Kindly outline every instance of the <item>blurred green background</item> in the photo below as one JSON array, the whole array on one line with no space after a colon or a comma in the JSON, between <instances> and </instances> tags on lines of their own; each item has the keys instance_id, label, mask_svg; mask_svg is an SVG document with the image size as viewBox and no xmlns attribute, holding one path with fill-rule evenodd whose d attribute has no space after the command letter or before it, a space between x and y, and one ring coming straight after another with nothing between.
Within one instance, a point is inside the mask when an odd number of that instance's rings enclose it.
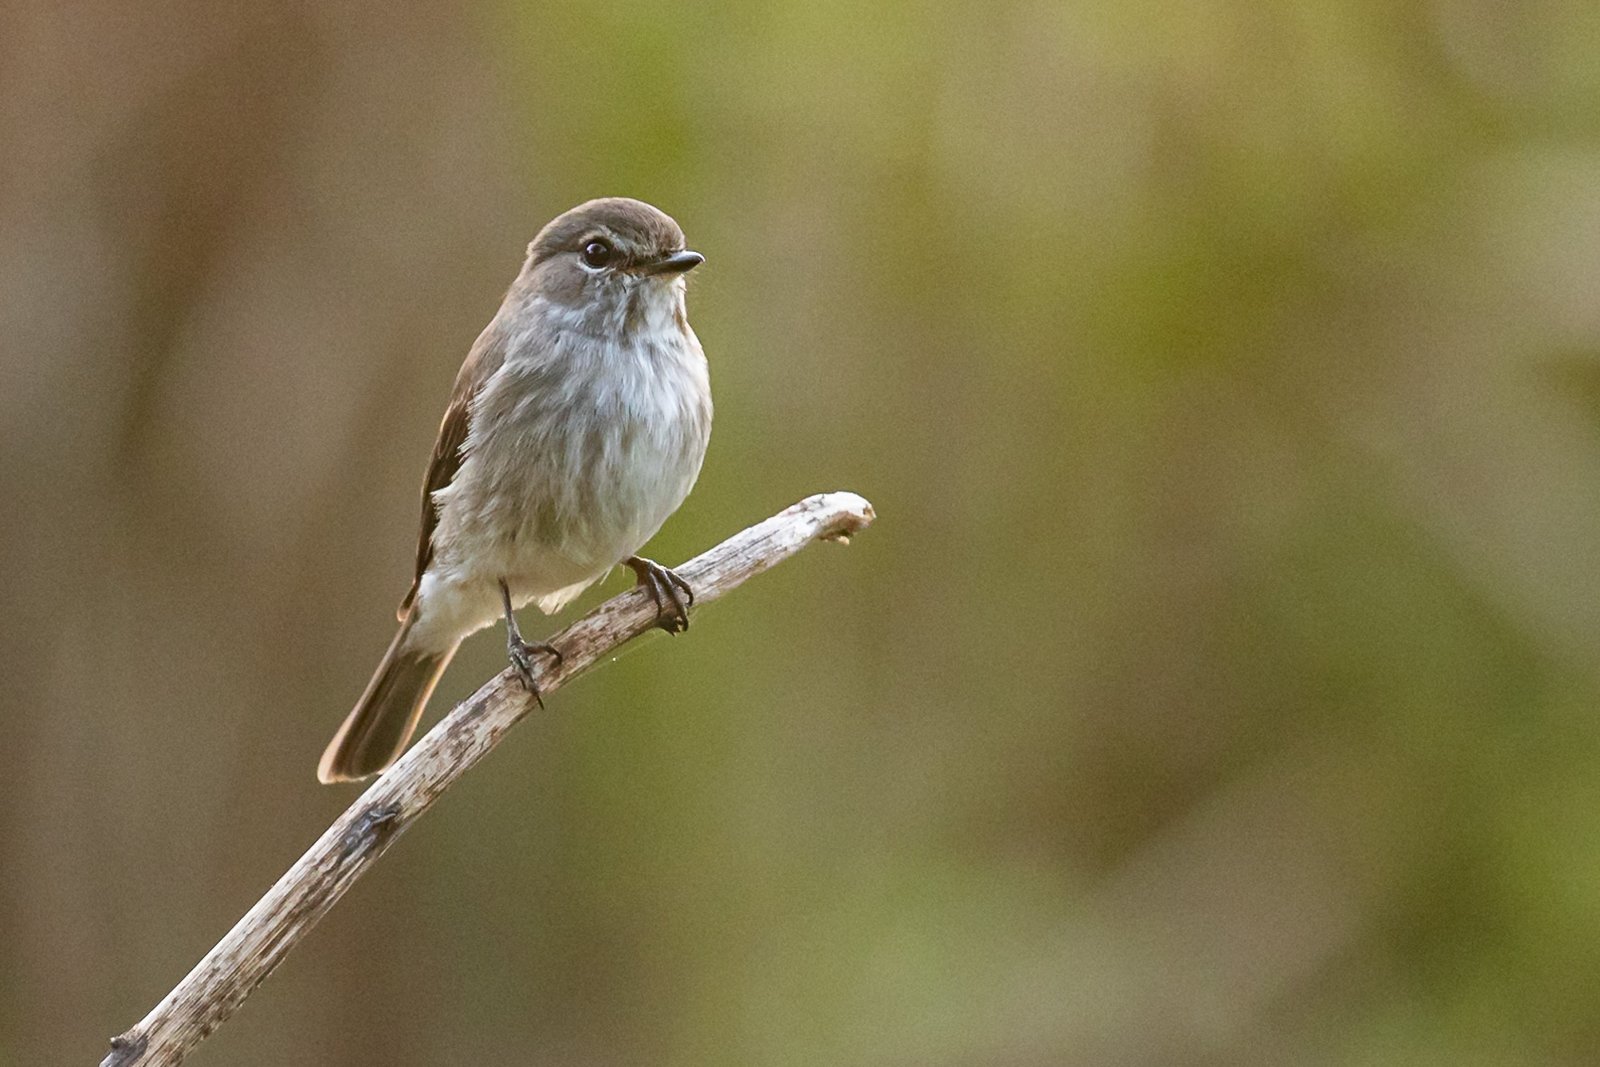
<instances>
[{"instance_id":1,"label":"blurred green background","mask_svg":"<svg viewBox=\"0 0 1600 1067\"><path fill-rule=\"evenodd\" d=\"M881 517L849 550L819 547L558 695L417 825L192 1061L197 1064L1156 1065L1597 1064L1600 1054L1600 146L1600 7L1579 1L709 4L19 2L0 12L0 1065L98 1062L107 1038L138 1021L356 794L315 784L314 763L387 643L410 571L419 482L454 372L545 220L591 195L633 194L674 213L709 263L692 278L691 315L713 363L717 426L699 487L650 552L673 563L815 490L858 490ZM433 713L503 667L501 640L481 635L455 661Z\"/></svg>"}]
</instances>

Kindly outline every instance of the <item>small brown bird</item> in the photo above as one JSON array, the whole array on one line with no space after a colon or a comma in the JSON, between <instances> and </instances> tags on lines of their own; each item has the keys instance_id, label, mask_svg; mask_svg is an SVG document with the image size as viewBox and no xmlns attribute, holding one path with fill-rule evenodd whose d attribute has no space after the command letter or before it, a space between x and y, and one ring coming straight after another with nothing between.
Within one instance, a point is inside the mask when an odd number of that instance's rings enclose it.
<instances>
[{"instance_id":1,"label":"small brown bird","mask_svg":"<svg viewBox=\"0 0 1600 1067\"><path fill-rule=\"evenodd\" d=\"M534 695L533 655L561 656L555 647L523 640L513 611L531 601L547 615L564 606L619 562L630 567L656 600L659 625L672 632L687 628L692 589L674 572L636 554L686 498L700 470L711 428L712 406L706 359L686 316L684 274L703 262L672 218L637 199L608 198L589 201L556 218L539 233L497 314L476 341L458 374L424 482L415 578L399 610L400 627L371 682L321 757L317 775L323 783L360 779L383 770L403 752L437 681L463 638L504 616L510 660Z\"/></svg>"}]
</instances>

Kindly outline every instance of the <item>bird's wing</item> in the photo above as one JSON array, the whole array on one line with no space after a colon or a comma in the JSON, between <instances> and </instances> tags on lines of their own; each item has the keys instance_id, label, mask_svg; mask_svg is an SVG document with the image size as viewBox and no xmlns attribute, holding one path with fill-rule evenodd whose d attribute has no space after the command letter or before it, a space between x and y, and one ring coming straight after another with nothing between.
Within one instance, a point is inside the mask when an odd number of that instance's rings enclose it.
<instances>
[{"instance_id":1,"label":"bird's wing","mask_svg":"<svg viewBox=\"0 0 1600 1067\"><path fill-rule=\"evenodd\" d=\"M414 580L397 613L403 619L414 600L433 553L432 536L438 521L438 513L433 494L451 483L462 462L462 449L469 432L472 403L481 388L503 364L505 356L504 335L497 318L479 337L457 375L422 488L422 511Z\"/></svg>"}]
</instances>

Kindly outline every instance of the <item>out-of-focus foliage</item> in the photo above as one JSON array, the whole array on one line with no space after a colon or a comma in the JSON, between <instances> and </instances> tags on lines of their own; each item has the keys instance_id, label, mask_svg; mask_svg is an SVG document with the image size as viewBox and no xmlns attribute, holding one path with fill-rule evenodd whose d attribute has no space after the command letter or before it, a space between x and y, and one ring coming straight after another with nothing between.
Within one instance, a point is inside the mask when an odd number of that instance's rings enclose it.
<instances>
[{"instance_id":1,"label":"out-of-focus foliage","mask_svg":"<svg viewBox=\"0 0 1600 1067\"><path fill-rule=\"evenodd\" d=\"M1600 568L1600 8L1578 0L1284 3L689 4L24 3L0 11L0 782L0 1065L90 1061L177 980L354 794L315 785L313 763L385 644L409 565L420 475L454 370L544 219L593 194L640 195L675 214L709 262L695 277L690 311L713 362L717 428L698 490L652 548L670 562L811 491L848 487L873 499L881 521L846 552L819 548L559 696L440 804L193 1061L197 1064L1166 1065L1574 1064L1600 1061ZM456 698L502 665L499 640L472 641L440 694Z\"/></svg>"}]
</instances>

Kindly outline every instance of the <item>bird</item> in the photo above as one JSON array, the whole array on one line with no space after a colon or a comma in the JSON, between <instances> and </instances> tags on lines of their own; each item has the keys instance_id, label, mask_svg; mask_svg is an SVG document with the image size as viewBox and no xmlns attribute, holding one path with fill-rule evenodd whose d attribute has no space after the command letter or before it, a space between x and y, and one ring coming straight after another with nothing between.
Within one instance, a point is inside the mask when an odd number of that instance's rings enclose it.
<instances>
[{"instance_id":1,"label":"bird","mask_svg":"<svg viewBox=\"0 0 1600 1067\"><path fill-rule=\"evenodd\" d=\"M709 441L713 411L707 359L686 314L686 275L704 261L673 218L645 202L621 196L586 201L552 220L536 235L498 311L470 349L452 389L422 486L421 522L413 581L398 610L399 627L373 677L320 758L317 774L322 783L360 780L385 770L403 752L438 681L464 637L503 619L509 660L522 684L540 700L533 667L539 654L561 659L559 648L523 639L514 612L530 602L545 614L555 613L619 564L630 568L655 601L658 626L672 634L686 629L694 590L679 574L637 554L684 501L698 478Z\"/></svg>"}]
</instances>

